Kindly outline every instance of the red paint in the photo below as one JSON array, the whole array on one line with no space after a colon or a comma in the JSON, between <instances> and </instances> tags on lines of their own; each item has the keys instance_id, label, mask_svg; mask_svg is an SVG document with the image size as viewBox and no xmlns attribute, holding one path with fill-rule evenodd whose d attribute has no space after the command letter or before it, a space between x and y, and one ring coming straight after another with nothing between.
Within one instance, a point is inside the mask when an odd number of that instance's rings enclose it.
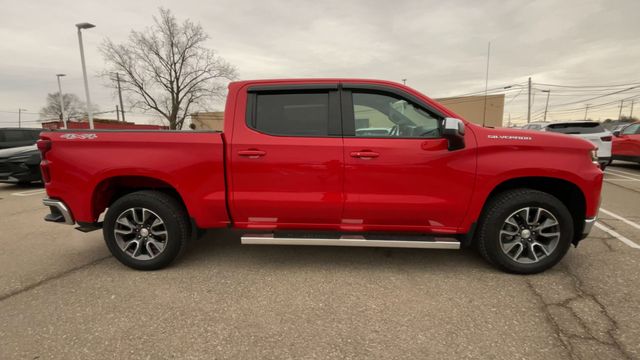
<instances>
[{"instance_id":1,"label":"red paint","mask_svg":"<svg viewBox=\"0 0 640 360\"><path fill-rule=\"evenodd\" d=\"M64 139L64 131L44 132L41 137L51 140L51 150L46 153L43 163L52 178L46 185L48 196L63 200L70 208L77 221L94 222L104 207L113 177L122 177L121 184L138 187L171 186L181 196L191 216L201 228L211 228L232 225L238 228L267 229L283 228L355 231L415 231L437 233L465 233L478 218L490 192L504 181L521 177L548 177L565 180L577 185L585 196L587 206L586 217L593 217L597 213L603 174L590 160L591 143L581 139L552 133L483 128L466 122L465 149L449 151L445 139L358 138L352 137L288 137L267 135L248 128L245 123L247 88L252 85L323 83L334 84L341 82L371 84L401 89L420 99L450 117L460 117L429 98L406 86L386 81L348 79L314 79L310 80L271 80L235 82L230 84L225 113L224 133L172 132L85 132L97 135L96 139Z\"/></svg>"},{"instance_id":2,"label":"red paint","mask_svg":"<svg viewBox=\"0 0 640 360\"><path fill-rule=\"evenodd\" d=\"M617 156L628 157L630 161L634 158L638 161L640 161L640 133L636 132L635 134L624 134L625 126L619 136L614 136L612 140L612 156L616 157Z\"/></svg>"}]
</instances>

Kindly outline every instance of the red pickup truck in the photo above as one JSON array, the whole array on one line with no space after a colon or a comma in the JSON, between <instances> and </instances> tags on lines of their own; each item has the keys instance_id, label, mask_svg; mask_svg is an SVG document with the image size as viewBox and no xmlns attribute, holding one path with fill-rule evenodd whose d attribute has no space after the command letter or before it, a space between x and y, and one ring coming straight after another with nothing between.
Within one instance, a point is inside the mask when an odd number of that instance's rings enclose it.
<instances>
[{"instance_id":1,"label":"red pickup truck","mask_svg":"<svg viewBox=\"0 0 640 360\"><path fill-rule=\"evenodd\" d=\"M137 269L157 269L166 266L180 254L188 240L204 229L233 227L242 231L242 244L276 244L456 249L473 245L491 263L506 271L517 273L537 273L554 265L591 230L598 212L603 175L596 162L595 146L585 140L560 134L486 128L469 123L441 105L409 87L386 81L347 79L306 79L243 81L230 83L222 132L174 131L52 131L42 133L38 145L42 155L41 168L48 196L43 203L51 209L45 220L76 225L82 232L102 228L106 243L113 255L124 264Z\"/></svg>"}]
</instances>

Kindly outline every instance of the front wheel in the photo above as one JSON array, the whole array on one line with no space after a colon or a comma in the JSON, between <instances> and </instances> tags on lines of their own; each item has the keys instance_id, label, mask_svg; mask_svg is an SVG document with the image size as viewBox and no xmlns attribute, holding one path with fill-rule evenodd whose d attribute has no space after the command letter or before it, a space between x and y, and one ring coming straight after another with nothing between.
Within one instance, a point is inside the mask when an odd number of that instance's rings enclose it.
<instances>
[{"instance_id":1,"label":"front wheel","mask_svg":"<svg viewBox=\"0 0 640 360\"><path fill-rule=\"evenodd\" d=\"M565 205L555 197L547 193L529 189L516 189L503 192L488 201L478 228L477 247L485 259L501 269L511 273L526 274L538 273L550 268L560 261L569 249L573 236L573 219Z\"/></svg>"},{"instance_id":2,"label":"front wheel","mask_svg":"<svg viewBox=\"0 0 640 360\"><path fill-rule=\"evenodd\" d=\"M174 198L164 193L157 191L138 191L124 196L115 201L110 207L105 217L103 232L106 243L110 251L121 263L135 269L144 270L154 270L162 268L170 264L184 249L189 236L189 229L186 211L182 205Z\"/></svg>"}]
</instances>

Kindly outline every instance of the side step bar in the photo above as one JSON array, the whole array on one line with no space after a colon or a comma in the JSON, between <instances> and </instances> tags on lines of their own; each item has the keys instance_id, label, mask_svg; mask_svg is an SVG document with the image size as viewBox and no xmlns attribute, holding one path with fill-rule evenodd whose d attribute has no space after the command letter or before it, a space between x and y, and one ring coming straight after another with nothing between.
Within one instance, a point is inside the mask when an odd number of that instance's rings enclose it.
<instances>
[{"instance_id":1,"label":"side step bar","mask_svg":"<svg viewBox=\"0 0 640 360\"><path fill-rule=\"evenodd\" d=\"M303 245L326 246L341 246L364 247L412 248L447 249L460 249L460 241L442 241L436 240L432 241L412 240L403 240L367 239L361 236L344 236L332 239L330 238L280 237L276 237L272 234L254 234L241 236L241 244L262 245Z\"/></svg>"}]
</instances>

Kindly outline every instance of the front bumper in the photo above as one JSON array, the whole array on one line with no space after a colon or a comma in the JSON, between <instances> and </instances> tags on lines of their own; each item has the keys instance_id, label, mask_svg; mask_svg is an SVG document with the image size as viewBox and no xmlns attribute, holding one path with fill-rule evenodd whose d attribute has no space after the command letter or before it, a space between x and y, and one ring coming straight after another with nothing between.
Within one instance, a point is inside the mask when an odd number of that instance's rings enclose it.
<instances>
[{"instance_id":1,"label":"front bumper","mask_svg":"<svg viewBox=\"0 0 640 360\"><path fill-rule=\"evenodd\" d=\"M45 216L44 220L49 222L53 222L64 223L70 225L74 225L75 221L70 211L66 205L62 201L54 199L45 198L42 203L50 208L50 213Z\"/></svg>"},{"instance_id":2,"label":"front bumper","mask_svg":"<svg viewBox=\"0 0 640 360\"><path fill-rule=\"evenodd\" d=\"M586 238L589 234L595 223L597 219L597 217L592 217L594 218L588 218L584 220L584 225L582 233L580 239L582 239Z\"/></svg>"},{"instance_id":3,"label":"front bumper","mask_svg":"<svg viewBox=\"0 0 640 360\"><path fill-rule=\"evenodd\" d=\"M8 183L29 182L40 181L41 177L39 165L33 165L22 162L7 161L4 159L0 159L0 182Z\"/></svg>"}]
</instances>

